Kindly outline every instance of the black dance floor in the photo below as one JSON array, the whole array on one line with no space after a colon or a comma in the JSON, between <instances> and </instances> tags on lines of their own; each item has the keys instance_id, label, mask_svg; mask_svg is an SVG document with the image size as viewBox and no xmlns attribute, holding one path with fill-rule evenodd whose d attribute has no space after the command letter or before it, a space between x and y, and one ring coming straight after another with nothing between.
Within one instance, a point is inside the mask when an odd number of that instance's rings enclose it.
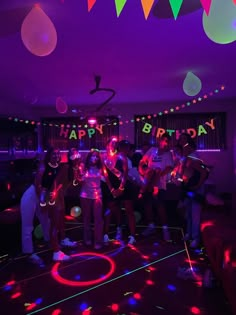
<instances>
[{"instance_id":1,"label":"black dance floor","mask_svg":"<svg viewBox=\"0 0 236 315\"><path fill-rule=\"evenodd\" d=\"M221 289L214 287L204 287L203 283L204 279L203 275L207 266L203 251L188 251L186 245L182 240L182 230L178 228L171 228L172 242L165 242L161 240L161 229L157 229L156 234L148 237L142 237L143 226L137 226L137 243L133 246L127 246L126 242L122 243L114 241L97 252L91 247L85 247L81 241L82 231L81 223L72 222L67 224L67 235L78 242L78 247L74 250L65 251L73 256L69 262L59 263L52 263L52 252L48 249L39 247L40 256L45 260L45 266L40 267L30 264L26 257L21 256L2 261L0 267L0 314L5 315L37 314L42 315L119 315L150 315L154 314L167 315L185 315L189 314L210 315L226 315L230 314ZM114 237L114 230L110 236ZM124 235L124 240L128 239Z\"/></svg>"}]
</instances>

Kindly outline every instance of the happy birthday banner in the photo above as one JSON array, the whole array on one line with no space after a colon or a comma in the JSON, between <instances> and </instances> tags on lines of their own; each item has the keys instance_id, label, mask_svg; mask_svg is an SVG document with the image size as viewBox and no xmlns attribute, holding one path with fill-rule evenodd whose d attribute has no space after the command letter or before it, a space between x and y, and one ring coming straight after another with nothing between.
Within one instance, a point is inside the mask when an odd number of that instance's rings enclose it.
<instances>
[{"instance_id":1,"label":"happy birthday banner","mask_svg":"<svg viewBox=\"0 0 236 315\"><path fill-rule=\"evenodd\" d=\"M155 1L153 0L140 0L145 18L147 20L151 10ZM177 17L181 8L183 1L184 0L169 0L169 3L175 19L177 19ZM117 17L119 17L126 4L128 0L114 0L114 5L115 3ZM203 8L207 15L209 15L211 6L212 0L198 0L200 1ZM90 12L94 6L97 0L87 0L88 8L88 12Z\"/></svg>"}]
</instances>

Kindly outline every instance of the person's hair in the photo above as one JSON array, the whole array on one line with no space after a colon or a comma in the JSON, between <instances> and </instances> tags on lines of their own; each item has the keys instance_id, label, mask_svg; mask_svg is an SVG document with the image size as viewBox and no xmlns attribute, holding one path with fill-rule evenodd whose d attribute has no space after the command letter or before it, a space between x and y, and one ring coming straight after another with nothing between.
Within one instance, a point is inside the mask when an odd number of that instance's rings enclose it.
<instances>
[{"instance_id":1,"label":"person's hair","mask_svg":"<svg viewBox=\"0 0 236 315\"><path fill-rule=\"evenodd\" d=\"M195 150L196 150L197 146L195 142L191 137L188 143L191 148Z\"/></svg>"},{"instance_id":2,"label":"person's hair","mask_svg":"<svg viewBox=\"0 0 236 315\"><path fill-rule=\"evenodd\" d=\"M131 143L130 144L130 151L131 151L135 152L136 148L135 144Z\"/></svg>"},{"instance_id":3,"label":"person's hair","mask_svg":"<svg viewBox=\"0 0 236 315\"><path fill-rule=\"evenodd\" d=\"M100 170L102 167L102 161L101 156L99 152L100 151L91 150L93 151L90 151L87 155L86 159L85 160L85 169L87 170L89 169L91 165L90 163L91 157L94 153L95 152L97 153L98 159L96 165Z\"/></svg>"},{"instance_id":4,"label":"person's hair","mask_svg":"<svg viewBox=\"0 0 236 315\"><path fill-rule=\"evenodd\" d=\"M59 150L60 152L60 150L51 146L49 147L48 148L44 158L44 164L45 166L50 162L51 158L52 155L55 150Z\"/></svg>"},{"instance_id":5,"label":"person's hair","mask_svg":"<svg viewBox=\"0 0 236 315\"><path fill-rule=\"evenodd\" d=\"M161 135L160 139L163 140L161 139L167 138L169 142L171 138L170 136L166 131L165 133Z\"/></svg>"},{"instance_id":6,"label":"person's hair","mask_svg":"<svg viewBox=\"0 0 236 315\"><path fill-rule=\"evenodd\" d=\"M181 136L182 137L186 137L186 140L188 144L191 140L192 141L191 135L188 133L185 132L181 133L181 134L178 139L178 145L180 141Z\"/></svg>"},{"instance_id":7,"label":"person's hair","mask_svg":"<svg viewBox=\"0 0 236 315\"><path fill-rule=\"evenodd\" d=\"M183 150L183 149L181 145L177 143L175 146L174 144L173 151L179 150L181 153Z\"/></svg>"},{"instance_id":8,"label":"person's hair","mask_svg":"<svg viewBox=\"0 0 236 315\"><path fill-rule=\"evenodd\" d=\"M78 159L81 159L81 155L80 155L78 150L77 149L73 147L68 150L67 159L69 168L68 166L68 177L69 181L73 180L74 174L73 170L74 162L75 159L70 158L77 154L78 154Z\"/></svg>"},{"instance_id":9,"label":"person's hair","mask_svg":"<svg viewBox=\"0 0 236 315\"><path fill-rule=\"evenodd\" d=\"M118 149L119 151L122 150L126 149L130 149L131 145L131 143L127 140L121 140L118 145Z\"/></svg>"}]
</instances>

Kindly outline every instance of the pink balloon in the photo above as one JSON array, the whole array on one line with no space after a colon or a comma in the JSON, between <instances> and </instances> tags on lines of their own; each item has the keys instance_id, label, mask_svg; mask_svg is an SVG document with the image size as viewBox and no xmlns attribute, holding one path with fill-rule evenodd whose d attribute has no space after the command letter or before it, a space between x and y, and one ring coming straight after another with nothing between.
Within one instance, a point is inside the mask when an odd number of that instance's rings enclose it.
<instances>
[{"instance_id":1,"label":"pink balloon","mask_svg":"<svg viewBox=\"0 0 236 315\"><path fill-rule=\"evenodd\" d=\"M61 97L57 97L56 100L56 108L57 112L62 114L66 113L68 109L68 105L67 104Z\"/></svg>"},{"instance_id":2,"label":"pink balloon","mask_svg":"<svg viewBox=\"0 0 236 315\"><path fill-rule=\"evenodd\" d=\"M27 49L33 54L37 56L46 56L52 53L56 47L57 43L57 33L53 23L50 19L40 7L39 5L35 5L28 14L25 18L22 24L21 29L21 37L24 44Z\"/></svg>"}]
</instances>

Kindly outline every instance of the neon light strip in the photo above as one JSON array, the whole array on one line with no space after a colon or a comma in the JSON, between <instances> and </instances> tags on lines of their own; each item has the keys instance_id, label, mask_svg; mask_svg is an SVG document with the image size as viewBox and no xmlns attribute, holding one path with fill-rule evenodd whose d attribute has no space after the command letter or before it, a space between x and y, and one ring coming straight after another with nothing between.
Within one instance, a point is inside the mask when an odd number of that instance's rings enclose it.
<instances>
[{"instance_id":1,"label":"neon light strip","mask_svg":"<svg viewBox=\"0 0 236 315\"><path fill-rule=\"evenodd\" d=\"M221 152L221 149L197 149L199 150L195 150L198 152Z\"/></svg>"},{"instance_id":2,"label":"neon light strip","mask_svg":"<svg viewBox=\"0 0 236 315\"><path fill-rule=\"evenodd\" d=\"M79 296L83 294L93 290L97 288L122 278L137 271L144 269L148 268L147 267L175 256L186 251L185 249L184 249L177 252L162 258L140 267L129 272L121 275L102 283L87 289L83 291L68 297L60 300L42 308L26 314L29 315L35 314L54 306L69 300Z\"/></svg>"}]
</instances>

